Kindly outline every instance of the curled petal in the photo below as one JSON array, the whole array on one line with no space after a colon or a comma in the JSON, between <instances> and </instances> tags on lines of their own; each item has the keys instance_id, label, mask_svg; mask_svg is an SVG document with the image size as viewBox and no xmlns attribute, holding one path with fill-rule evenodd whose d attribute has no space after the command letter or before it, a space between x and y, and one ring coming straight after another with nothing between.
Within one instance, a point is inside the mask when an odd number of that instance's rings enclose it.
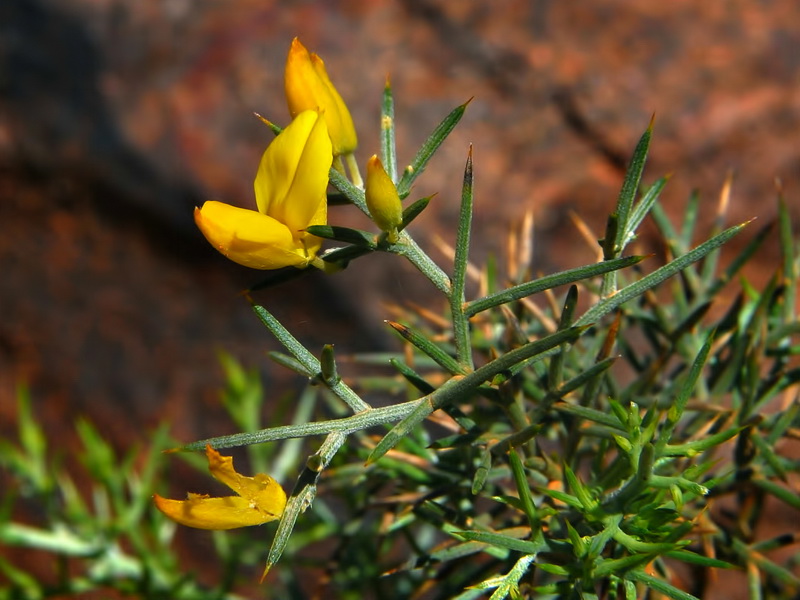
<instances>
[{"instance_id":1,"label":"curled petal","mask_svg":"<svg viewBox=\"0 0 800 600\"><path fill-rule=\"evenodd\" d=\"M259 510L257 506L253 506L240 496L216 497L209 497L190 493L188 500L177 500L164 498L156 494L154 498L154 503L159 510L172 520L182 525L200 529L215 530L233 529L241 527L258 525L280 518L280 513L271 513Z\"/></svg>"},{"instance_id":2,"label":"curled petal","mask_svg":"<svg viewBox=\"0 0 800 600\"><path fill-rule=\"evenodd\" d=\"M230 259L244 266L257 269L276 269L288 266L305 267L313 256L306 248L302 241L295 238L288 227L276 219L258 212L241 208L215 201L204 202L202 208L195 208L194 216L196 224L206 238L217 250Z\"/></svg>"},{"instance_id":3,"label":"curled petal","mask_svg":"<svg viewBox=\"0 0 800 600\"><path fill-rule=\"evenodd\" d=\"M232 458L222 456L208 445L206 451L210 470L213 476L230 487L239 496L213 497L205 495L189 493L187 500L172 500L154 494L154 502L157 508L171 519L181 524L196 528L213 530L228 529L261 524L278 519L286 506L286 495L281 486L272 478L264 474L258 474L253 477L244 476L234 471Z\"/></svg>"},{"instance_id":4,"label":"curled petal","mask_svg":"<svg viewBox=\"0 0 800 600\"><path fill-rule=\"evenodd\" d=\"M332 142L334 155L351 154L357 146L357 138L352 118L342 98L330 80L322 60L315 54L310 53L296 37L292 43L287 58L285 74L285 90L290 113L294 117L306 110L320 110L324 115Z\"/></svg>"}]
</instances>

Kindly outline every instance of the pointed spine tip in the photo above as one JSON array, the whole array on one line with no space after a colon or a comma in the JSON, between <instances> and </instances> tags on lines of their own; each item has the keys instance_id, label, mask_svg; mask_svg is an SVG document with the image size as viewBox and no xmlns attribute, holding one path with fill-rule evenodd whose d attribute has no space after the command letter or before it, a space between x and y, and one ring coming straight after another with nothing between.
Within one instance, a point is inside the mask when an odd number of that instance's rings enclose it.
<instances>
[{"instance_id":1,"label":"pointed spine tip","mask_svg":"<svg viewBox=\"0 0 800 600\"><path fill-rule=\"evenodd\" d=\"M407 332L409 331L407 327L397 322L396 322L389 320L385 320L384 322L388 324L391 327L402 334Z\"/></svg>"},{"instance_id":2,"label":"pointed spine tip","mask_svg":"<svg viewBox=\"0 0 800 600\"><path fill-rule=\"evenodd\" d=\"M254 111L253 114L257 118L268 127L270 128L275 135L279 134L282 130L282 128L269 120L263 116L259 113Z\"/></svg>"},{"instance_id":3,"label":"pointed spine tip","mask_svg":"<svg viewBox=\"0 0 800 600\"><path fill-rule=\"evenodd\" d=\"M255 111L254 110L253 115L260 120L265 124L270 127L274 126L271 122L259 113Z\"/></svg>"},{"instance_id":4,"label":"pointed spine tip","mask_svg":"<svg viewBox=\"0 0 800 600\"><path fill-rule=\"evenodd\" d=\"M266 578L270 571L272 565L268 562L265 566L265 568L263 572L259 581L259 584L263 584Z\"/></svg>"}]
</instances>

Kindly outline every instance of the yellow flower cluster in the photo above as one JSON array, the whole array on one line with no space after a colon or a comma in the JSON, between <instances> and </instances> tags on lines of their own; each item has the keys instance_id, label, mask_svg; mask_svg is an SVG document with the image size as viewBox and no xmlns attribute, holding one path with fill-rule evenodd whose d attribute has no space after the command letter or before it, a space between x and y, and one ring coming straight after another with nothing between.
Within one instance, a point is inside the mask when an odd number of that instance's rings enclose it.
<instances>
[{"instance_id":1,"label":"yellow flower cluster","mask_svg":"<svg viewBox=\"0 0 800 600\"><path fill-rule=\"evenodd\" d=\"M320 239L305 232L308 226L327 224L326 192L328 184L328 174L335 156L352 153L357 144L355 129L348 109L327 75L323 61L294 39L286 62L285 85L287 101L293 120L275 139L264 152L254 184L258 211L240 208L212 200L195 209L195 222L208 241L225 256L242 265L257 269L276 269L289 266L304 268L314 260L321 244Z\"/></svg>"}]
</instances>

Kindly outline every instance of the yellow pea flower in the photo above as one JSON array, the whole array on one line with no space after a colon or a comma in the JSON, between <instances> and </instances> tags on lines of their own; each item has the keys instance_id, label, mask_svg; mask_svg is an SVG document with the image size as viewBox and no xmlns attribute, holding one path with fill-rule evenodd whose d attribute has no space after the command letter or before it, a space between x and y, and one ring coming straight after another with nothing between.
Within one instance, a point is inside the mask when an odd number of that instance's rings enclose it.
<instances>
[{"instance_id":1,"label":"yellow pea flower","mask_svg":"<svg viewBox=\"0 0 800 600\"><path fill-rule=\"evenodd\" d=\"M386 172L379 158L375 154L368 160L365 192L366 202L371 216L380 229L387 232L389 242L394 243L398 240L398 227L402 224L403 212L402 204L395 185Z\"/></svg>"},{"instance_id":2,"label":"yellow pea flower","mask_svg":"<svg viewBox=\"0 0 800 600\"><path fill-rule=\"evenodd\" d=\"M293 118L304 110L320 110L324 116L333 146L333 156L352 154L357 146L357 138L353 121L349 111L340 95L331 82L321 58L315 54L308 51L298 39L294 37L288 54L285 72L285 92L290 113Z\"/></svg>"},{"instance_id":3,"label":"yellow pea flower","mask_svg":"<svg viewBox=\"0 0 800 600\"><path fill-rule=\"evenodd\" d=\"M321 244L321 239L304 232L308 226L327 224L326 192L329 172L333 159L332 148L325 121L317 111L309 110L301 113L274 139L263 154L254 184L258 212L214 201L206 202L194 212L195 222L208 241L225 256L242 265L257 269L276 269L288 266L303 268L314 260Z\"/></svg>"},{"instance_id":4,"label":"yellow pea flower","mask_svg":"<svg viewBox=\"0 0 800 600\"><path fill-rule=\"evenodd\" d=\"M234 470L232 457L222 456L208 444L205 451L209 464L209 470L214 477L237 493L237 496L211 497L207 495L188 493L188 500L174 500L164 498L156 494L153 498L156 507L169 518L180 524L196 528L214 530L230 529L247 526L259 525L280 518L287 501L283 488L272 478L264 474L257 474L253 477L243 476Z\"/></svg>"}]
</instances>

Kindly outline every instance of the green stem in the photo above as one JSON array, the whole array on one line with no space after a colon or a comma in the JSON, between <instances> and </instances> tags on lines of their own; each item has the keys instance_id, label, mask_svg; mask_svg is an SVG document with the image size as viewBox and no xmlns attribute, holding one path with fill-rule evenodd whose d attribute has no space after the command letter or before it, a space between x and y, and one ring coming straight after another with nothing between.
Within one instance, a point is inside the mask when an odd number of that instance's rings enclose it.
<instances>
[{"instance_id":1,"label":"green stem","mask_svg":"<svg viewBox=\"0 0 800 600\"><path fill-rule=\"evenodd\" d=\"M287 545L298 516L310 506L316 496L317 484L320 474L328 465L346 440L346 435L339 432L332 432L326 438L316 453L310 457L305 468L301 474L289 499L282 515L272 544L269 551L264 571L262 575L262 582L273 565L277 563Z\"/></svg>"},{"instance_id":2,"label":"green stem","mask_svg":"<svg viewBox=\"0 0 800 600\"><path fill-rule=\"evenodd\" d=\"M368 459L368 463L374 462L395 446L412 429L435 411L446 406L457 399L466 397L474 393L481 384L522 362L561 344L574 342L586 328L582 327L574 327L556 333L508 352L467 375L454 377L449 380L433 393L420 399L408 416L404 417L402 421L386 434L376 446Z\"/></svg>"},{"instance_id":3,"label":"green stem","mask_svg":"<svg viewBox=\"0 0 800 600\"><path fill-rule=\"evenodd\" d=\"M389 251L405 257L427 278L434 284L434 286L445 294L449 296L451 292L451 282L448 276L416 243L404 230L401 234L399 243L390 248Z\"/></svg>"},{"instance_id":4,"label":"green stem","mask_svg":"<svg viewBox=\"0 0 800 600\"><path fill-rule=\"evenodd\" d=\"M346 384L340 380L336 382L327 382L321 377L322 371L320 361L314 356L270 313L262 306L253 304L253 309L262 322L276 338L309 372L320 375L320 378L334 394L347 404L354 412L358 413L371 409L370 405L365 402Z\"/></svg>"},{"instance_id":5,"label":"green stem","mask_svg":"<svg viewBox=\"0 0 800 600\"><path fill-rule=\"evenodd\" d=\"M178 448L182 451L195 451L204 449L207 443L217 449L243 446L293 438L330 434L336 432L347 434L377 426L399 421L411 413L425 398L423 398L385 407L372 408L348 417L324 421L274 427L252 432L246 432L206 439L190 443Z\"/></svg>"}]
</instances>

